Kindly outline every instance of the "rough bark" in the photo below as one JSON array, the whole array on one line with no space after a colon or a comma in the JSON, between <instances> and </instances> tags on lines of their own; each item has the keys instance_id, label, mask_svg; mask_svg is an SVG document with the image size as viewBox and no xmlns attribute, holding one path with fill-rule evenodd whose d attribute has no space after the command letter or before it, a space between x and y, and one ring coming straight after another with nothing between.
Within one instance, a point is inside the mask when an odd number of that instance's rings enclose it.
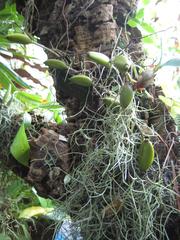
<instances>
[{"instance_id":1,"label":"rough bark","mask_svg":"<svg viewBox=\"0 0 180 240\"><path fill-rule=\"evenodd\" d=\"M126 1L121 0L87 1L73 1L65 0L45 1L35 1L35 5L31 5L31 1L27 1L24 9L19 3L18 7L24 14L29 22L29 29L41 38L41 41L45 46L57 49L62 57L67 61L74 59L72 63L74 68L80 71L80 61L84 61L86 58L85 54L90 50L99 51L103 52L110 56L115 45L125 49L130 54L133 59L141 59L143 55L140 42L140 33L137 29L135 31L129 28L127 32L125 28L125 21L127 21L127 17L135 12L137 1L132 0ZM69 124L65 127L69 137L77 130L80 129L83 123L87 117L91 116L92 112L96 112L102 103L98 95L93 89L89 90L78 86L71 86L64 81L66 74L62 72L57 71L56 80L56 87L60 96L60 101L65 104L68 123ZM62 197L63 181L64 173L58 181L60 186L58 191L55 186L49 185L50 180L48 167L40 160L34 161L34 159L44 159L38 153L38 157L31 157L31 165L27 179L34 184L41 195L49 195L55 197ZM75 146L70 144L70 151L83 153L85 151L84 147ZM77 165L80 160L78 155L70 154L70 162ZM34 141L30 150L35 154L42 146L34 150ZM87 99L88 111L83 112L82 109ZM71 163L65 170L61 164L60 167L68 174ZM81 135L78 142L86 141ZM84 66L88 71L89 66ZM36 143L41 141L37 138ZM35 176L39 175L38 180ZM41 138L44 139L43 133ZM33 14L33 21L32 22L32 13ZM70 137L69 142L71 142Z\"/></svg>"},{"instance_id":2,"label":"rough bark","mask_svg":"<svg viewBox=\"0 0 180 240\"><path fill-rule=\"evenodd\" d=\"M122 46L128 44L128 49L136 43L138 43L141 35L136 28L136 31L135 35L132 29L128 29L130 32L130 36L125 35L124 26L128 16L132 15L136 8L137 1L131 0L127 1L121 0L93 1L95 0L87 1L71 1L67 0L63 1L59 0L48 1L44 0L45 1L35 1L35 6L30 6L29 1L27 1L26 7L24 13L28 20L32 17L32 13L34 13L32 25L28 27L33 29L37 35L41 37L41 41L45 46L57 48L63 51L66 55L70 52L74 55L78 55L86 53L89 49L100 50L103 52L111 52L113 44L117 41L117 34L121 29L120 41L119 41ZM140 47L138 46L136 50Z\"/></svg>"}]
</instances>

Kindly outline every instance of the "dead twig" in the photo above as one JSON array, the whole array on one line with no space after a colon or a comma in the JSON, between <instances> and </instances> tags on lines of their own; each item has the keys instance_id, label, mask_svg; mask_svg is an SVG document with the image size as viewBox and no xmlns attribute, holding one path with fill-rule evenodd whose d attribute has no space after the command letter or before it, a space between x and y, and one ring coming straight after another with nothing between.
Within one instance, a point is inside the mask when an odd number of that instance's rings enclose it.
<instances>
[{"instance_id":1,"label":"dead twig","mask_svg":"<svg viewBox=\"0 0 180 240\"><path fill-rule=\"evenodd\" d=\"M168 152L164 161L163 165L162 170L164 169L169 159L170 153L174 144L174 139L173 137L171 145L170 146L169 148L168 146Z\"/></svg>"}]
</instances>

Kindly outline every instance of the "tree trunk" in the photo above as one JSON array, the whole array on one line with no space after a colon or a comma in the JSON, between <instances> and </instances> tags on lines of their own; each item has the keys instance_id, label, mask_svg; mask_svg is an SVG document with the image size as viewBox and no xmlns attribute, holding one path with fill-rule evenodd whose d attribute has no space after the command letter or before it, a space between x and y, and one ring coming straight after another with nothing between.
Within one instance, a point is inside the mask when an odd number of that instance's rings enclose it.
<instances>
[{"instance_id":1,"label":"tree trunk","mask_svg":"<svg viewBox=\"0 0 180 240\"><path fill-rule=\"evenodd\" d=\"M45 0L35 2L33 6L31 1L27 1L24 9L19 3L17 6L24 14L29 24L29 30L32 31L41 38L41 43L48 47L58 51L62 59L69 62L79 71L81 63L86 60L86 53L90 50L103 52L111 56L113 48L118 47L126 50L130 54L132 59L140 61L143 54L140 43L141 34L137 29L135 30L129 28L127 33L125 27L125 21L127 21L127 17L135 11L137 2L133 0L125 1L121 0L117 1L113 0L97 1L75 1L63 0L50 1ZM87 89L81 87L71 86L64 81L66 74L57 70L56 79L56 86L60 100L66 107L66 113L68 117L68 125L62 128L66 136L71 134L82 126L83 119L86 119L89 114L86 114L81 110L85 103L87 94ZM41 175L37 170L43 162L33 163L27 178L33 182L41 195L51 195L58 198L63 192L50 189L47 193L47 188L46 183L39 184L41 178L44 178L44 174ZM92 112L97 110L102 103L98 94L94 90L89 94L88 101L88 107ZM32 158L37 154L38 150L35 150L37 143L32 142ZM81 148L76 146L72 149L71 145L71 151L76 151L80 152L85 151ZM80 156L72 155L71 161L76 163ZM91 67L84 63L85 72ZM43 141L40 138L37 142ZM49 57L54 57L51 53ZM37 178L37 174L42 176Z\"/></svg>"},{"instance_id":2,"label":"tree trunk","mask_svg":"<svg viewBox=\"0 0 180 240\"><path fill-rule=\"evenodd\" d=\"M60 71L56 71L56 84L60 100L65 105L67 117L67 125L60 127L60 134L68 138L69 151L66 145L62 147L69 156L65 161L68 166L64 167L60 163L58 176L49 183L50 174L48 169L41 179L33 178L32 174L34 161L32 162L28 176L40 194L50 196L64 200L68 212L74 220L79 221L84 239L140 239L140 234L133 238L132 233L136 227L136 223L131 221L132 216L128 218L128 207L124 202L127 196L124 189L134 182L135 173L132 165L124 168L113 159L118 157L113 155L112 160L110 155L106 154L112 146L118 145L121 135L115 140L111 134L116 134L114 127L118 127L116 131L121 131L117 122L126 121L120 125L128 129L122 130L122 137L130 137L129 128L137 133L137 143L142 135L138 131L138 126L132 127L130 120L132 112L127 112L125 118L117 117L116 113L111 113L117 120L111 119L103 105L102 97L108 94L117 84L121 85L127 82L125 75L117 76L106 69L99 68L87 61L87 51L99 51L106 54L110 57L122 52L126 52L134 62L139 63L143 60L144 55L140 44L141 34L137 29L130 29L126 24L127 18L135 12L137 0L93 0L89 1L61 0L43 0L35 1L35 5L29 5L33 2L28 0L23 11L29 23L29 29L39 36L42 44L57 51L61 57L79 72L89 73L94 80L94 87L88 89L78 86L70 85L65 81L67 74ZM174 123L163 104L159 101L158 96L162 90L158 88L153 86L148 89L154 96L154 101L136 95L136 103L140 108L155 109L157 111L137 112L136 116L157 132L152 139L162 167L165 160L167 169L177 165L177 160L180 155L178 141ZM124 222L120 224L122 220L121 211L123 203L128 221L123 227ZM70 185L64 185L64 180L71 175ZM144 225L141 221L137 220L137 225ZM144 239L155 239L144 235ZM100 160L93 160L93 155ZM123 145L127 149L128 142ZM112 148L112 153L117 150ZM51 171L51 176L56 173ZM134 212L130 207L129 211ZM18 8L22 10L22 5ZM114 160L114 165L110 162ZM168 169L164 174L168 174ZM104 143L105 148L101 147ZM159 239L165 239L160 236Z\"/></svg>"}]
</instances>

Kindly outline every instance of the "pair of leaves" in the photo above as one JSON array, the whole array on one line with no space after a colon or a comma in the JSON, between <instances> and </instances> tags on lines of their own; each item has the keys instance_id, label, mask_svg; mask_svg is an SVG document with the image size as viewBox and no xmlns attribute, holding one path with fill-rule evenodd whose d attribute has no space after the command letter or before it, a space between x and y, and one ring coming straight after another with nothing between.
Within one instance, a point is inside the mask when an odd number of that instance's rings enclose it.
<instances>
[{"instance_id":1,"label":"pair of leaves","mask_svg":"<svg viewBox=\"0 0 180 240\"><path fill-rule=\"evenodd\" d=\"M153 27L149 24L141 21L135 17L136 18L133 18L129 19L127 23L130 27L134 28L137 27L137 28L141 28L147 32L150 33L154 33L155 31Z\"/></svg>"},{"instance_id":2,"label":"pair of leaves","mask_svg":"<svg viewBox=\"0 0 180 240\"><path fill-rule=\"evenodd\" d=\"M149 24L144 22L144 8L139 9L136 13L136 14L134 18L130 18L127 23L130 27L134 28L136 27L140 28L139 27L143 29L147 32L150 33L154 33L154 28Z\"/></svg>"}]
</instances>

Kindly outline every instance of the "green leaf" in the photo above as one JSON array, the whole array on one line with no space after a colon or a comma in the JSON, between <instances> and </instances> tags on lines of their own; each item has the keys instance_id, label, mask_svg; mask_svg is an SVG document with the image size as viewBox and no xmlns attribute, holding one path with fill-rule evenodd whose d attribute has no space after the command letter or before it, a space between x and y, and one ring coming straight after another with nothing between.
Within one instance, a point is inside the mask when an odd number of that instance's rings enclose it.
<instances>
[{"instance_id":1,"label":"green leaf","mask_svg":"<svg viewBox=\"0 0 180 240\"><path fill-rule=\"evenodd\" d=\"M13 4L12 5L6 4L4 10L3 8L0 12L0 17L4 16L8 17L11 16L16 13L16 6L17 5Z\"/></svg>"},{"instance_id":2,"label":"green leaf","mask_svg":"<svg viewBox=\"0 0 180 240\"><path fill-rule=\"evenodd\" d=\"M11 143L10 151L14 158L23 165L26 166L28 166L29 158L30 147L28 141L25 131L25 129L24 124L22 124L17 133L14 139L12 145Z\"/></svg>"},{"instance_id":3,"label":"green leaf","mask_svg":"<svg viewBox=\"0 0 180 240\"><path fill-rule=\"evenodd\" d=\"M51 90L48 92L47 98L46 96L47 102L52 102L54 99L54 95Z\"/></svg>"},{"instance_id":4,"label":"green leaf","mask_svg":"<svg viewBox=\"0 0 180 240\"><path fill-rule=\"evenodd\" d=\"M140 25L143 29L149 33L154 33L155 31L153 27L149 24L144 22L143 21Z\"/></svg>"},{"instance_id":5,"label":"green leaf","mask_svg":"<svg viewBox=\"0 0 180 240\"><path fill-rule=\"evenodd\" d=\"M180 65L180 58L173 58L175 59L171 59L166 62L165 63L161 65L161 67L168 66L179 67Z\"/></svg>"},{"instance_id":6,"label":"green leaf","mask_svg":"<svg viewBox=\"0 0 180 240\"><path fill-rule=\"evenodd\" d=\"M12 82L11 80L6 73L5 74L3 70L0 70L0 86L1 86L6 89L8 89L10 84L11 86L12 84L12 91L13 93L16 89L16 88Z\"/></svg>"},{"instance_id":7,"label":"green leaf","mask_svg":"<svg viewBox=\"0 0 180 240\"><path fill-rule=\"evenodd\" d=\"M131 19L129 19L127 23L129 26L133 28L138 26L139 25L139 21L137 19L133 18Z\"/></svg>"},{"instance_id":8,"label":"green leaf","mask_svg":"<svg viewBox=\"0 0 180 240\"><path fill-rule=\"evenodd\" d=\"M25 83L17 73L1 62L0 63L0 72L1 70L5 72L3 73L7 73L5 74L10 78L12 82L14 82L20 86L21 87L29 89L32 88L27 84Z\"/></svg>"},{"instance_id":9,"label":"green leaf","mask_svg":"<svg viewBox=\"0 0 180 240\"><path fill-rule=\"evenodd\" d=\"M16 5L14 4L8 4L8 1L6 1L6 4L4 9L0 10L0 15L1 27L0 32L6 34L7 34L10 29L17 30L17 29L22 31L22 27L24 19L22 15L19 14L16 10Z\"/></svg>"},{"instance_id":10,"label":"green leaf","mask_svg":"<svg viewBox=\"0 0 180 240\"><path fill-rule=\"evenodd\" d=\"M47 215L46 214L53 211L55 209L53 208L45 208L38 206L34 206L27 208L22 211L21 212L19 216L19 218L25 218L27 219L35 216L35 217L43 215Z\"/></svg>"},{"instance_id":11,"label":"green leaf","mask_svg":"<svg viewBox=\"0 0 180 240\"><path fill-rule=\"evenodd\" d=\"M46 198L44 198L38 195L36 190L33 186L32 190L34 194L37 198L38 202L36 203L39 204L40 202L41 207L46 208L54 208L55 206L55 204L52 199Z\"/></svg>"},{"instance_id":12,"label":"green leaf","mask_svg":"<svg viewBox=\"0 0 180 240\"><path fill-rule=\"evenodd\" d=\"M146 5L148 5L149 4L151 0L143 0L143 4Z\"/></svg>"},{"instance_id":13,"label":"green leaf","mask_svg":"<svg viewBox=\"0 0 180 240\"><path fill-rule=\"evenodd\" d=\"M47 100L42 98L41 96L33 94L28 93L26 92L20 91L15 94L16 98L18 99L28 107L30 108L30 110L39 108L49 110L56 110L62 108L58 103L54 102L47 103Z\"/></svg>"},{"instance_id":14,"label":"green leaf","mask_svg":"<svg viewBox=\"0 0 180 240\"><path fill-rule=\"evenodd\" d=\"M143 29L149 33L154 33L155 31L153 27L149 24L144 22L143 21L140 25Z\"/></svg>"},{"instance_id":15,"label":"green leaf","mask_svg":"<svg viewBox=\"0 0 180 240\"><path fill-rule=\"evenodd\" d=\"M48 199L39 196L38 194L37 197L40 203L41 207L46 208L54 208L54 205L52 200L47 198Z\"/></svg>"},{"instance_id":16,"label":"green leaf","mask_svg":"<svg viewBox=\"0 0 180 240\"><path fill-rule=\"evenodd\" d=\"M52 110L56 110L62 108L58 103L52 102L51 103L43 104L39 105L38 107L43 109Z\"/></svg>"},{"instance_id":17,"label":"green leaf","mask_svg":"<svg viewBox=\"0 0 180 240\"><path fill-rule=\"evenodd\" d=\"M153 36L150 36L142 38L142 42L148 44L154 44L154 40Z\"/></svg>"},{"instance_id":18,"label":"green leaf","mask_svg":"<svg viewBox=\"0 0 180 240\"><path fill-rule=\"evenodd\" d=\"M54 120L55 120L57 124L61 124L63 121L62 116L61 118L60 114L58 110L56 111L54 111Z\"/></svg>"},{"instance_id":19,"label":"green leaf","mask_svg":"<svg viewBox=\"0 0 180 240\"><path fill-rule=\"evenodd\" d=\"M18 91L15 96L16 96L16 98L20 100L23 103L31 107L39 106L43 101L42 97L38 95L32 94L26 92L20 91Z\"/></svg>"},{"instance_id":20,"label":"green leaf","mask_svg":"<svg viewBox=\"0 0 180 240\"><path fill-rule=\"evenodd\" d=\"M142 19L144 16L144 8L140 8L142 9L139 9L139 11L137 11L135 18L136 19Z\"/></svg>"}]
</instances>

